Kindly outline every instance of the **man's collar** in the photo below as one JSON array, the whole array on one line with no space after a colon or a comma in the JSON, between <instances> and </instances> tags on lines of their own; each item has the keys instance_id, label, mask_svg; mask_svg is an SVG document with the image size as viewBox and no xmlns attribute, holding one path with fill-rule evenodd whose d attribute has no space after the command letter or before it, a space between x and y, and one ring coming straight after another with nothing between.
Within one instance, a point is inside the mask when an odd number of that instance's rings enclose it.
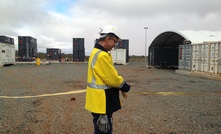
<instances>
[{"instance_id":1,"label":"man's collar","mask_svg":"<svg viewBox=\"0 0 221 134\"><path fill-rule=\"evenodd\" d=\"M104 48L104 47L97 43L96 43L94 48L97 48L103 51L109 52Z\"/></svg>"}]
</instances>

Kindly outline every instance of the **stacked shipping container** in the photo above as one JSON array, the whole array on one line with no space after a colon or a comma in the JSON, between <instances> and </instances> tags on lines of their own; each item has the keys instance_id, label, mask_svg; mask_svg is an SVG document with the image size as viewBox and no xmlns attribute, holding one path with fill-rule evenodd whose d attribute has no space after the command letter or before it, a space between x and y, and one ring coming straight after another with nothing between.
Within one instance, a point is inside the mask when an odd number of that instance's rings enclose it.
<instances>
[{"instance_id":1,"label":"stacked shipping container","mask_svg":"<svg viewBox=\"0 0 221 134\"><path fill-rule=\"evenodd\" d=\"M18 60L21 61L33 61L37 55L37 39L34 38L29 36L18 36Z\"/></svg>"},{"instance_id":2,"label":"stacked shipping container","mask_svg":"<svg viewBox=\"0 0 221 134\"><path fill-rule=\"evenodd\" d=\"M73 38L73 62L84 62L85 58L85 51L84 42L84 38Z\"/></svg>"},{"instance_id":3,"label":"stacked shipping container","mask_svg":"<svg viewBox=\"0 0 221 134\"><path fill-rule=\"evenodd\" d=\"M194 72L198 72L211 75L221 75L221 42L205 42L201 44L182 45L179 46L179 69L182 70L188 70Z\"/></svg>"}]
</instances>

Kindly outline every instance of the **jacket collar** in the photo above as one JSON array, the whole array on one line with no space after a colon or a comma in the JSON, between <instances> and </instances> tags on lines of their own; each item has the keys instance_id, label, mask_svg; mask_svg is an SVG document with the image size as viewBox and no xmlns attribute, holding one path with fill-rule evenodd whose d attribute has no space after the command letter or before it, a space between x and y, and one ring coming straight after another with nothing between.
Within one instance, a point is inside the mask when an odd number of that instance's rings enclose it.
<instances>
[{"instance_id":1,"label":"jacket collar","mask_svg":"<svg viewBox=\"0 0 221 134\"><path fill-rule=\"evenodd\" d=\"M97 48L108 53L108 52L104 47L97 43L96 43L94 47L95 48Z\"/></svg>"}]
</instances>

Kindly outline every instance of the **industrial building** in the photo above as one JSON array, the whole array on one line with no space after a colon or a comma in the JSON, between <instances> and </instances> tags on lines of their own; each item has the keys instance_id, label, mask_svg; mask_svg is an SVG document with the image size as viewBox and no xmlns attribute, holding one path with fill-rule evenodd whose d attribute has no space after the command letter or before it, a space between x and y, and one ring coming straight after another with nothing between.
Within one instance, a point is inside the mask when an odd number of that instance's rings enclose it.
<instances>
[{"instance_id":1,"label":"industrial building","mask_svg":"<svg viewBox=\"0 0 221 134\"><path fill-rule=\"evenodd\" d=\"M183 31L170 31L164 32L158 35L152 42L149 47L148 54L149 55L148 60L148 65L153 66L161 66L164 62L166 66L170 67L170 66L174 67L178 67L179 59L178 60L179 52L179 45L188 44L197 44L202 43L208 41L221 41L221 32L201 31L196 31L187 30Z\"/></svg>"},{"instance_id":2,"label":"industrial building","mask_svg":"<svg viewBox=\"0 0 221 134\"><path fill-rule=\"evenodd\" d=\"M37 39L34 38L30 36L18 36L18 61L34 61L36 56L37 56Z\"/></svg>"},{"instance_id":3,"label":"industrial building","mask_svg":"<svg viewBox=\"0 0 221 134\"><path fill-rule=\"evenodd\" d=\"M15 50L14 39L10 37L4 36L0 36L0 67L1 67L5 65L15 64Z\"/></svg>"},{"instance_id":4,"label":"industrial building","mask_svg":"<svg viewBox=\"0 0 221 134\"><path fill-rule=\"evenodd\" d=\"M73 38L73 62L84 62L85 60L85 49L84 42L84 38Z\"/></svg>"},{"instance_id":5,"label":"industrial building","mask_svg":"<svg viewBox=\"0 0 221 134\"><path fill-rule=\"evenodd\" d=\"M174 67L180 70L185 70L193 72L201 72L207 74L215 74L213 75L221 74L221 32L219 31L213 32L215 31L196 31L187 30L183 31L170 31L164 32L158 35L149 46L148 55L149 55L148 60L148 66L156 66L160 68L167 68Z\"/></svg>"},{"instance_id":6,"label":"industrial building","mask_svg":"<svg viewBox=\"0 0 221 134\"><path fill-rule=\"evenodd\" d=\"M57 61L61 60L61 49L55 48L47 48L46 51L46 59L50 61Z\"/></svg>"}]
</instances>

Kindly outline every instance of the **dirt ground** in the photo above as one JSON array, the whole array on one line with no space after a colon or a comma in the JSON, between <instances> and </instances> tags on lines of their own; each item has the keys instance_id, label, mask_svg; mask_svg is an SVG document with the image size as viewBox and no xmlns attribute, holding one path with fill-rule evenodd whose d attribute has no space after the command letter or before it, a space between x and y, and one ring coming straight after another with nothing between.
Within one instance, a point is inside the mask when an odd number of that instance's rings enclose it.
<instances>
[{"instance_id":1,"label":"dirt ground","mask_svg":"<svg viewBox=\"0 0 221 134\"><path fill-rule=\"evenodd\" d=\"M113 114L113 134L191 134L216 134L221 133L221 81L178 74L173 69L155 69L147 68L145 64L141 63L131 63L127 65L115 65L120 75L124 77L125 81L132 86L127 99L121 97L122 103L122 109ZM17 65L0 68L0 133L3 134L64 134L93 134L93 126L91 112L84 110L85 98L85 92L77 93L68 91L81 91L86 88L87 70L87 64L51 64L49 65Z\"/></svg>"}]
</instances>

